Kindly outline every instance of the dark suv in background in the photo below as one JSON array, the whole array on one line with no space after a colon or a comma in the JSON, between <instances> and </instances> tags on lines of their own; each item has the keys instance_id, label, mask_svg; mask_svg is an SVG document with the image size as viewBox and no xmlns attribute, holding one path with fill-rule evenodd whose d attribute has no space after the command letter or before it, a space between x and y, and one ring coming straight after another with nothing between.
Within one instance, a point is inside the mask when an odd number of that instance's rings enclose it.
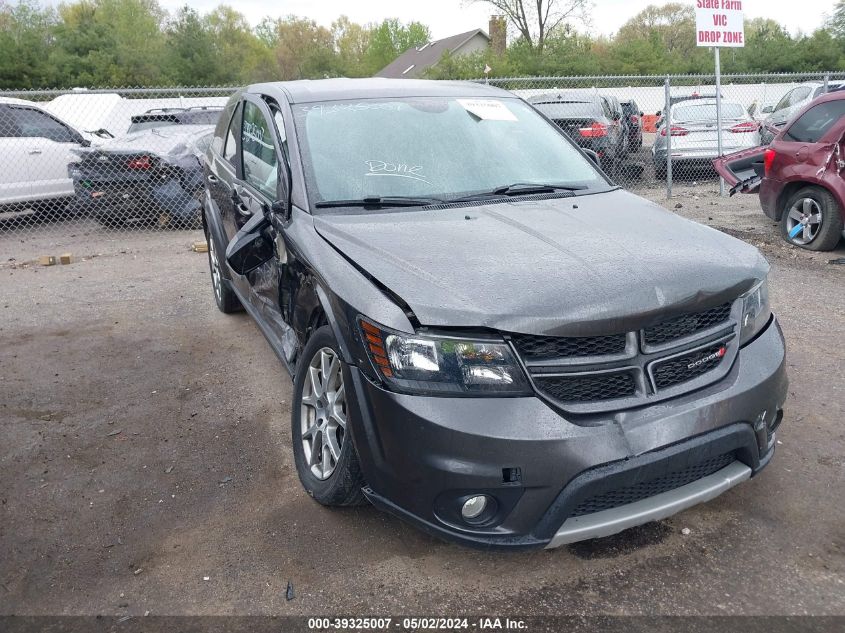
<instances>
[{"instance_id":1,"label":"dark suv in background","mask_svg":"<svg viewBox=\"0 0 845 633\"><path fill-rule=\"evenodd\" d=\"M593 151L598 155L602 168L610 173L621 158L625 156L628 150L628 131L622 120L622 112L610 98L590 92L568 91L538 95L530 98L527 101L552 121L580 146Z\"/></svg>"},{"instance_id":2,"label":"dark suv in background","mask_svg":"<svg viewBox=\"0 0 845 633\"><path fill-rule=\"evenodd\" d=\"M629 151L637 151L642 148L643 142L643 123L642 118L644 114L634 100L621 101L621 106L624 120L628 122L628 147Z\"/></svg>"},{"instance_id":3,"label":"dark suv in background","mask_svg":"<svg viewBox=\"0 0 845 633\"><path fill-rule=\"evenodd\" d=\"M150 129L179 125L212 125L216 124L222 110L222 106L195 106L186 108L172 108L152 109L142 114L131 117L131 124L127 131L128 134Z\"/></svg>"},{"instance_id":4,"label":"dark suv in background","mask_svg":"<svg viewBox=\"0 0 845 633\"><path fill-rule=\"evenodd\" d=\"M766 262L754 246L687 220L615 186L562 131L509 92L471 83L384 79L332 80L256 84L236 93L225 108L206 156L203 214L214 298L223 313L247 309L294 380L290 424L294 464L308 495L324 505L353 505L366 500L439 536L477 547L546 548L605 535L670 515L715 496L759 472L773 456L787 388L783 338L768 301ZM283 392L263 394L281 416ZM595 125L590 101L578 109Z\"/></svg>"}]
</instances>

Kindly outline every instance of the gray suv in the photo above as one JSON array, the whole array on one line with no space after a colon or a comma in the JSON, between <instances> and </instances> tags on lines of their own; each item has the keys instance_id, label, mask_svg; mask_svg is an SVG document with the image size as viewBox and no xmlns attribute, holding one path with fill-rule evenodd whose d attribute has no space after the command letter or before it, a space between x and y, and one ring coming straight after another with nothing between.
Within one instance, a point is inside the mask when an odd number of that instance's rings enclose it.
<instances>
[{"instance_id":1,"label":"gray suv","mask_svg":"<svg viewBox=\"0 0 845 633\"><path fill-rule=\"evenodd\" d=\"M303 487L316 502L334 507L369 502L441 537L479 548L538 548L604 536L669 515L713 497L760 472L773 456L787 388L783 337L768 302L766 261L753 246L683 218L616 187L563 131L523 101L502 90L477 84L384 79L334 80L255 84L235 93L223 111L205 160L204 222L215 303L225 313L247 310L294 381L290 425L294 462Z\"/></svg>"}]
</instances>

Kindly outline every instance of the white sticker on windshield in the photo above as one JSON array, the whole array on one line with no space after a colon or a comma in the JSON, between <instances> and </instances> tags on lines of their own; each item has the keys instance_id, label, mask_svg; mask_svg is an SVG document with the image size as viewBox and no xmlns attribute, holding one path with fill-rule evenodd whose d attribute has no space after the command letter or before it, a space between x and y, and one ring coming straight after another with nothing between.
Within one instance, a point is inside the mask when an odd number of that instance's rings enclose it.
<instances>
[{"instance_id":1,"label":"white sticker on windshield","mask_svg":"<svg viewBox=\"0 0 845 633\"><path fill-rule=\"evenodd\" d=\"M456 99L467 111L483 120L516 121L518 120L511 110L502 102L498 100L486 99Z\"/></svg>"}]
</instances>

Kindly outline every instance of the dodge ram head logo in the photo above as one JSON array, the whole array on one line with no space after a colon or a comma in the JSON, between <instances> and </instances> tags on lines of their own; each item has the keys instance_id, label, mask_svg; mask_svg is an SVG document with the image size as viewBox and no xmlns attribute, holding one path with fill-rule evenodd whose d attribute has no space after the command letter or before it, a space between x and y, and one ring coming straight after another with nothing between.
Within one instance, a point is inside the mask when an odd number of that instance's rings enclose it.
<instances>
[{"instance_id":1,"label":"dodge ram head logo","mask_svg":"<svg viewBox=\"0 0 845 633\"><path fill-rule=\"evenodd\" d=\"M689 364L687 369L694 369L702 365L711 361L720 359L724 357L727 350L726 346L723 345L716 351Z\"/></svg>"}]
</instances>

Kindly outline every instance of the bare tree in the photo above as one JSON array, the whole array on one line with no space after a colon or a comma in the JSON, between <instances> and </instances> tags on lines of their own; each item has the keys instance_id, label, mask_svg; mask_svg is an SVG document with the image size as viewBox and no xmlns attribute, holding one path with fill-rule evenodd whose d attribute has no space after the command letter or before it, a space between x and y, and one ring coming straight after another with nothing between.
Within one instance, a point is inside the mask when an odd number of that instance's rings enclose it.
<instances>
[{"instance_id":1,"label":"bare tree","mask_svg":"<svg viewBox=\"0 0 845 633\"><path fill-rule=\"evenodd\" d=\"M469 0L470 4L481 3L487 4L499 14L503 15L524 40L533 48L542 50L548 36L571 21L587 22L587 12L592 6L592 2L588 0Z\"/></svg>"}]
</instances>

